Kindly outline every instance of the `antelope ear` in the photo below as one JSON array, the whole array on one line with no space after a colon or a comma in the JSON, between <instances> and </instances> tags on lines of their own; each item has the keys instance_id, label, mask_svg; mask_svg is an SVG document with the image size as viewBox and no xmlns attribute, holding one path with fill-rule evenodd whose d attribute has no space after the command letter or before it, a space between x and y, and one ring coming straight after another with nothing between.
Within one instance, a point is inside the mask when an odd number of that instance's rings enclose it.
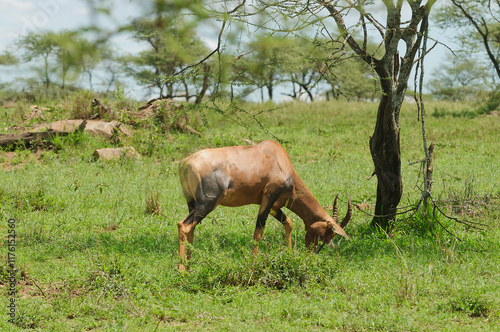
<instances>
[{"instance_id":1,"label":"antelope ear","mask_svg":"<svg viewBox=\"0 0 500 332\"><path fill-rule=\"evenodd\" d=\"M347 235L342 227L336 223L334 223L334 227L333 229L334 233L338 234L344 237L349 240L351 240L351 238Z\"/></svg>"}]
</instances>

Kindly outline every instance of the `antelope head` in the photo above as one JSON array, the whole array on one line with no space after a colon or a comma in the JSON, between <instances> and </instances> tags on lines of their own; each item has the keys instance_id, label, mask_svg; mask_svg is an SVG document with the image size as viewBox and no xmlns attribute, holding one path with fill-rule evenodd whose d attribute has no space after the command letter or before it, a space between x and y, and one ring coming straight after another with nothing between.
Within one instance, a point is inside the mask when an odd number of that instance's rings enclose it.
<instances>
[{"instance_id":1,"label":"antelope head","mask_svg":"<svg viewBox=\"0 0 500 332\"><path fill-rule=\"evenodd\" d=\"M335 234L339 234L349 239L351 238L346 235L344 229L350 220L352 216L352 206L350 197L348 203L348 210L346 214L341 223L339 223L338 210L337 206L338 194L335 198L332 210L332 219L326 221L326 228L322 231L317 232L319 236L320 243L317 247L316 252L317 254L322 249L325 244L334 249L333 239ZM315 227L311 227L312 230ZM325 234L322 237L321 234Z\"/></svg>"}]
</instances>

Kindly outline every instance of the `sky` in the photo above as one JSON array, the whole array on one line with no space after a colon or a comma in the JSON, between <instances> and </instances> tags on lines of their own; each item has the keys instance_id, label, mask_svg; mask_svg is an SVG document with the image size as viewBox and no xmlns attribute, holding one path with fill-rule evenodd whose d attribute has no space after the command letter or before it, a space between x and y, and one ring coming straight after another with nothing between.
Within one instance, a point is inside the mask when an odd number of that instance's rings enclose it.
<instances>
[{"instance_id":1,"label":"sky","mask_svg":"<svg viewBox=\"0 0 500 332\"><path fill-rule=\"evenodd\" d=\"M0 0L0 12L2 16L0 23L0 54L7 50L15 54L16 50L14 44L16 39L32 31L56 31L66 29L76 29L94 23L111 30L141 13L146 0L101 0L113 4L112 16L93 16L87 1L81 0ZM430 74L444 63L448 51L442 46L438 46L426 59L426 81L430 79ZM135 53L141 50L143 46L135 42L125 34L118 34L113 37L112 42L117 52L130 53ZM215 46L215 37L211 38L205 31L200 31L202 39L212 50ZM11 68L10 72L4 70L1 81L6 82L5 78L19 73L19 68ZM145 92L137 86L130 86L136 96ZM439 35L440 41L450 44L445 35ZM29 65L25 65L23 69L28 70Z\"/></svg>"},{"instance_id":2,"label":"sky","mask_svg":"<svg viewBox=\"0 0 500 332\"><path fill-rule=\"evenodd\" d=\"M107 17L99 16L95 17L86 1L78 0L0 0L0 13L3 13L0 22L0 50L10 49L16 39L30 32L55 31L66 29L75 29L83 27L95 22L95 18L100 26L111 29L120 25L124 20L135 16L140 13L140 5L141 1L119 0L114 1L115 4L111 20ZM122 51L134 51L137 46L132 41L128 36L123 34L115 37L114 42Z\"/></svg>"}]
</instances>

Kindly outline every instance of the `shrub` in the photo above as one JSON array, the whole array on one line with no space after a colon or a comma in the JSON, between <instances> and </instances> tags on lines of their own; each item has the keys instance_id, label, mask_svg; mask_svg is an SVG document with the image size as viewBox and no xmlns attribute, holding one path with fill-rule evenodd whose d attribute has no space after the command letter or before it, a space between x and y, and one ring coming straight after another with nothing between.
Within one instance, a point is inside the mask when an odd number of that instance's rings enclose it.
<instances>
[{"instance_id":1,"label":"shrub","mask_svg":"<svg viewBox=\"0 0 500 332\"><path fill-rule=\"evenodd\" d=\"M500 91L496 90L490 94L487 100L478 107L477 112L480 114L491 114L492 112L500 109Z\"/></svg>"},{"instance_id":2,"label":"shrub","mask_svg":"<svg viewBox=\"0 0 500 332\"><path fill-rule=\"evenodd\" d=\"M96 110L92 105L92 101L97 97L97 94L91 91L87 90L83 90L78 92L74 95L70 97L66 101L66 105L69 109L69 114L72 119L89 119L97 116L98 114Z\"/></svg>"},{"instance_id":3,"label":"shrub","mask_svg":"<svg viewBox=\"0 0 500 332\"><path fill-rule=\"evenodd\" d=\"M195 129L199 124L199 120L195 113L196 107L188 104L181 104L171 100L162 100L156 103L156 109L155 120L165 132L176 131L199 134Z\"/></svg>"}]
</instances>

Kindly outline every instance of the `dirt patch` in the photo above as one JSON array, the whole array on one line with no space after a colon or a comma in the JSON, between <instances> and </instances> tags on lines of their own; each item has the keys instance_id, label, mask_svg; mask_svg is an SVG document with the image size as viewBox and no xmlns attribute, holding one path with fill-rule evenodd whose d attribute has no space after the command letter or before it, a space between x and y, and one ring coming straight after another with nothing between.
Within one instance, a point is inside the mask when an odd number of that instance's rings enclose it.
<instances>
[{"instance_id":1,"label":"dirt patch","mask_svg":"<svg viewBox=\"0 0 500 332\"><path fill-rule=\"evenodd\" d=\"M5 170L10 171L14 169L21 169L27 164L33 162L38 163L42 157L42 155L38 153L24 152L25 151L18 152L0 151L0 167Z\"/></svg>"}]
</instances>

